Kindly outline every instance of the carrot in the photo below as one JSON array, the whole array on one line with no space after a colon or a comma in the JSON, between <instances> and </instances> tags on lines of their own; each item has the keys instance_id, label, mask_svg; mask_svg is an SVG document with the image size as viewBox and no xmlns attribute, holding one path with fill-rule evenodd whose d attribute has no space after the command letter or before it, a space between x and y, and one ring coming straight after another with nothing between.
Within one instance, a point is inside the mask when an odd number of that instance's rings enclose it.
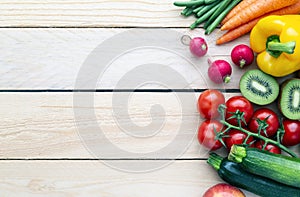
<instances>
[{"instance_id":1,"label":"carrot","mask_svg":"<svg viewBox=\"0 0 300 197\"><path fill-rule=\"evenodd\" d=\"M226 23L224 22L226 22L231 18L241 11L247 7L251 4L256 3L254 2L258 0L244 0L242 1L229 12L221 22L222 25Z\"/></svg>"},{"instance_id":2,"label":"carrot","mask_svg":"<svg viewBox=\"0 0 300 197\"><path fill-rule=\"evenodd\" d=\"M229 42L246 34L251 31L254 26L256 25L259 20L259 18L255 19L253 19L253 20L238 27L230 30L228 31L223 35L219 38L217 39L216 44L219 45Z\"/></svg>"},{"instance_id":3,"label":"carrot","mask_svg":"<svg viewBox=\"0 0 300 197\"><path fill-rule=\"evenodd\" d=\"M233 29L244 23L248 22L269 12L280 9L298 2L298 0L259 0L245 8L240 12L238 13L225 23L221 28L221 30L228 30Z\"/></svg>"},{"instance_id":4,"label":"carrot","mask_svg":"<svg viewBox=\"0 0 300 197\"><path fill-rule=\"evenodd\" d=\"M276 10L267 14L268 15L280 15L295 14L299 14L300 12L300 0L298 0L296 3L286 7L282 8L278 10Z\"/></svg>"},{"instance_id":5,"label":"carrot","mask_svg":"<svg viewBox=\"0 0 300 197\"><path fill-rule=\"evenodd\" d=\"M237 38L250 32L255 25L256 25L259 20L267 16L272 15L278 15L295 14L299 14L300 12L300 0L298 0L298 2L294 4L268 13L255 19L254 19L247 23L245 23L242 25L234 29L230 30L223 35L219 38L217 39L216 44L220 45L231 41Z\"/></svg>"}]
</instances>

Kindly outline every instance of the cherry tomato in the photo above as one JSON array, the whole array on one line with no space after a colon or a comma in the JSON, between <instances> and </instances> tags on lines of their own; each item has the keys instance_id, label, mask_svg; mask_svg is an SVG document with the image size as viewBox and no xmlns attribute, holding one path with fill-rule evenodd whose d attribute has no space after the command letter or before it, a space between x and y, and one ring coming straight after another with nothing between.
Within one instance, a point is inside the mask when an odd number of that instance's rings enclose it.
<instances>
[{"instance_id":1,"label":"cherry tomato","mask_svg":"<svg viewBox=\"0 0 300 197\"><path fill-rule=\"evenodd\" d=\"M215 131L218 132L222 131L223 127L223 126L219 121L213 120L205 120L200 126L198 130L198 139L199 143L205 147L210 150L216 150L222 147L222 143L218 140L216 139L216 135Z\"/></svg>"},{"instance_id":2,"label":"cherry tomato","mask_svg":"<svg viewBox=\"0 0 300 197\"><path fill-rule=\"evenodd\" d=\"M285 132L282 139L282 144L286 146L293 146L300 143L300 121L294 120L285 119L284 121L283 119L283 124Z\"/></svg>"},{"instance_id":3,"label":"cherry tomato","mask_svg":"<svg viewBox=\"0 0 300 197\"><path fill-rule=\"evenodd\" d=\"M244 133L238 130L233 129L228 132L229 137L224 138L224 141L228 150L230 150L232 146L232 145L237 144L237 145L239 144L243 144L243 143L247 137L247 134ZM246 144L250 144L250 147L252 143L254 146L254 138L251 136L250 136L247 141Z\"/></svg>"},{"instance_id":4,"label":"cherry tomato","mask_svg":"<svg viewBox=\"0 0 300 197\"><path fill-rule=\"evenodd\" d=\"M255 132L253 133L258 133L260 123L264 129L265 127L266 133L262 130L261 130L260 134L263 136L267 137L271 137L275 135L277 132L280 124L279 123L279 119L276 113L270 109L266 108L260 108L254 112L253 116L248 126L250 131Z\"/></svg>"},{"instance_id":5,"label":"cherry tomato","mask_svg":"<svg viewBox=\"0 0 300 197\"><path fill-rule=\"evenodd\" d=\"M219 117L218 108L219 105L221 104L225 104L225 98L223 94L220 91L216 90L206 90L199 96L198 103L198 111L200 112L200 116L203 118L208 119L214 119Z\"/></svg>"},{"instance_id":6,"label":"cherry tomato","mask_svg":"<svg viewBox=\"0 0 300 197\"><path fill-rule=\"evenodd\" d=\"M208 189L204 194L203 197L245 197L245 194L239 189L235 187L225 183L221 183L217 184Z\"/></svg>"},{"instance_id":7,"label":"cherry tomato","mask_svg":"<svg viewBox=\"0 0 300 197\"><path fill-rule=\"evenodd\" d=\"M281 149L279 147L272 144L267 144L267 145L264 150L268 151L272 153L279 154L281 154ZM255 148L257 148L261 150L262 150L264 143L264 141L260 140L255 143Z\"/></svg>"},{"instance_id":8,"label":"cherry tomato","mask_svg":"<svg viewBox=\"0 0 300 197\"><path fill-rule=\"evenodd\" d=\"M253 114L254 110L252 105L249 100L242 96L234 96L227 100L226 105L227 109L226 110L226 115L225 117L227 122L233 125L238 126L238 122L236 118L229 118L233 116L233 112L234 114L238 109L239 111L239 112L243 113L243 117L246 123L248 124ZM243 127L247 125L242 121L241 120L241 124Z\"/></svg>"}]
</instances>

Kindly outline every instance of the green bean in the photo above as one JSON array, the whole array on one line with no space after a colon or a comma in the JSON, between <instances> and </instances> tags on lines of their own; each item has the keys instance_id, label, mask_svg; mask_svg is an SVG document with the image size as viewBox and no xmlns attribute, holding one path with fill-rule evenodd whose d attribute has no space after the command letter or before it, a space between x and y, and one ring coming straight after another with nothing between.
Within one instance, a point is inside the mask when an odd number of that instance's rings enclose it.
<instances>
[{"instance_id":1,"label":"green bean","mask_svg":"<svg viewBox=\"0 0 300 197\"><path fill-rule=\"evenodd\" d=\"M213 23L209 25L205 32L205 34L210 34L220 23L229 12L231 10L242 0L233 0L225 10L213 21Z\"/></svg>"},{"instance_id":2,"label":"green bean","mask_svg":"<svg viewBox=\"0 0 300 197\"><path fill-rule=\"evenodd\" d=\"M196 10L194 9L198 7L197 6L193 6L191 7L186 7L183 11L182 9L181 15L188 16L192 15L194 12L192 11Z\"/></svg>"},{"instance_id":3,"label":"green bean","mask_svg":"<svg viewBox=\"0 0 300 197\"><path fill-rule=\"evenodd\" d=\"M218 8L211 16L205 24L204 26L205 30L222 12L223 11L224 11L231 1L232 0L223 0L220 4L220 6Z\"/></svg>"},{"instance_id":4,"label":"green bean","mask_svg":"<svg viewBox=\"0 0 300 197\"><path fill-rule=\"evenodd\" d=\"M188 10L185 15L185 16L189 16L193 14L193 9L191 8L189 9Z\"/></svg>"},{"instance_id":5,"label":"green bean","mask_svg":"<svg viewBox=\"0 0 300 197\"><path fill-rule=\"evenodd\" d=\"M181 15L186 15L186 14L189 10L191 8L187 7L183 10L182 9Z\"/></svg>"},{"instance_id":6,"label":"green bean","mask_svg":"<svg viewBox=\"0 0 300 197\"><path fill-rule=\"evenodd\" d=\"M219 0L217 1L216 1L213 3L206 6L202 9L199 11L198 11L196 15L198 16L196 17L200 17L209 11L214 7L219 4L220 0Z\"/></svg>"},{"instance_id":7,"label":"green bean","mask_svg":"<svg viewBox=\"0 0 300 197\"><path fill-rule=\"evenodd\" d=\"M193 13L197 13L198 12L205 7L206 7L206 5L202 5L198 7L193 10Z\"/></svg>"},{"instance_id":8,"label":"green bean","mask_svg":"<svg viewBox=\"0 0 300 197\"><path fill-rule=\"evenodd\" d=\"M194 29L195 28L206 20L215 12L219 5L218 3L217 5L213 7L213 8L208 11L194 22L190 27L190 29Z\"/></svg>"},{"instance_id":9,"label":"green bean","mask_svg":"<svg viewBox=\"0 0 300 197\"><path fill-rule=\"evenodd\" d=\"M174 2L174 5L177 6L183 7L184 6L188 7L195 6L203 5L205 2L205 0L191 0L193 1L178 2Z\"/></svg>"},{"instance_id":10,"label":"green bean","mask_svg":"<svg viewBox=\"0 0 300 197\"><path fill-rule=\"evenodd\" d=\"M217 0L205 0L204 3L206 4L210 4L216 2L214 1L219 1Z\"/></svg>"}]
</instances>

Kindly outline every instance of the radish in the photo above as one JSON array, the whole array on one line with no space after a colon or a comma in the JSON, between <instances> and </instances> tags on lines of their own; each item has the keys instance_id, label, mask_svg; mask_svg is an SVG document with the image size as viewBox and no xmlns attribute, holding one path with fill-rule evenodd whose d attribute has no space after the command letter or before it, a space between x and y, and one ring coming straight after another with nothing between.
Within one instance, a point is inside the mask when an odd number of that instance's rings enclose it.
<instances>
[{"instance_id":1,"label":"radish","mask_svg":"<svg viewBox=\"0 0 300 197\"><path fill-rule=\"evenodd\" d=\"M204 38L200 37L196 37L192 39L191 40L189 46L190 44L190 50L192 54L198 57L204 57L202 56L206 55L207 51L208 51L208 47L206 42Z\"/></svg>"},{"instance_id":2,"label":"radish","mask_svg":"<svg viewBox=\"0 0 300 197\"><path fill-rule=\"evenodd\" d=\"M217 84L226 83L230 82L230 77L232 73L232 68L230 64L227 61L223 60L217 60L213 62L212 63L210 59L208 59L209 67L208 71L208 75L211 80Z\"/></svg>"},{"instance_id":3,"label":"radish","mask_svg":"<svg viewBox=\"0 0 300 197\"><path fill-rule=\"evenodd\" d=\"M231 52L231 58L234 64L242 68L251 64L254 60L254 54L252 49L248 46L244 44L241 44L234 47Z\"/></svg>"}]
</instances>

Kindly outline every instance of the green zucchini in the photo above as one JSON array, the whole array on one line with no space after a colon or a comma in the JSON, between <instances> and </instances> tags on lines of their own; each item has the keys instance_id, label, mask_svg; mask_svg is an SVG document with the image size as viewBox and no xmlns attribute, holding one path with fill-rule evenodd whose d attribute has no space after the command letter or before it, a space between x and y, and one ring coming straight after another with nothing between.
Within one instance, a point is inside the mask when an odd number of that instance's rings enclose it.
<instances>
[{"instance_id":1,"label":"green zucchini","mask_svg":"<svg viewBox=\"0 0 300 197\"><path fill-rule=\"evenodd\" d=\"M242 168L238 163L230 161L226 158L224 158L212 152L207 162L217 170L219 176L225 181L232 185L248 191L260 196L265 197L300 197L300 189L283 184L277 182L248 172L242 169Z\"/></svg>"},{"instance_id":2,"label":"green zucchini","mask_svg":"<svg viewBox=\"0 0 300 197\"><path fill-rule=\"evenodd\" d=\"M279 182L285 184L299 188L300 188L300 158L290 157L282 155L271 153L270 152L254 148L245 147L236 145L234 145L231 150L229 154L228 159L235 162L240 163L243 168L247 171L261 176L266 177Z\"/></svg>"}]
</instances>

